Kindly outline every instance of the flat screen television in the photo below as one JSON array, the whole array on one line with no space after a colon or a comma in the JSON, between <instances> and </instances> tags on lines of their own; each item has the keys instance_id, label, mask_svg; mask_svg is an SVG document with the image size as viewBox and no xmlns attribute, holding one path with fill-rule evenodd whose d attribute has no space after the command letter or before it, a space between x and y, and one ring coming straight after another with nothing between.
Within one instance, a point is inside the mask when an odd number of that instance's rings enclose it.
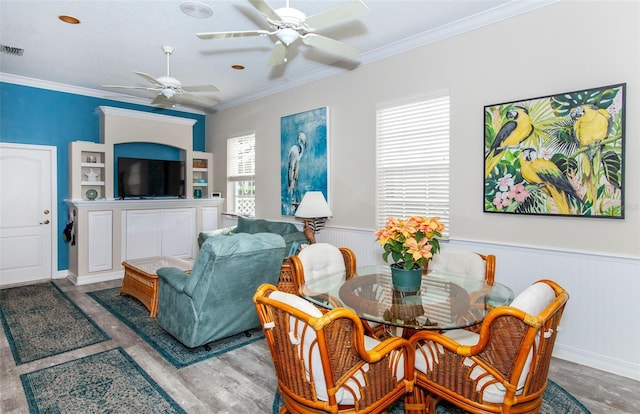
<instances>
[{"instance_id":1,"label":"flat screen television","mask_svg":"<svg viewBox=\"0 0 640 414\"><path fill-rule=\"evenodd\" d=\"M185 161L151 159L118 157L118 194L121 199L130 198L163 197L174 197L185 198Z\"/></svg>"}]
</instances>

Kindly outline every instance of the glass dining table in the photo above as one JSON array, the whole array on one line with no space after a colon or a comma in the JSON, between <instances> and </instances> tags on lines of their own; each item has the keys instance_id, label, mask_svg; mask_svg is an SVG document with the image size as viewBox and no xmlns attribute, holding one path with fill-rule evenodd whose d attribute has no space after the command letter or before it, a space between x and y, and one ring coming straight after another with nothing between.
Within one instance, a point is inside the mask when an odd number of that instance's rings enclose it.
<instances>
[{"instance_id":1,"label":"glass dining table","mask_svg":"<svg viewBox=\"0 0 640 414\"><path fill-rule=\"evenodd\" d=\"M300 294L312 303L328 309L343 307L353 310L362 320L413 330L445 330L469 327L481 323L488 311L495 307L510 304L514 297L512 289L496 281L490 284L483 279L438 271L429 271L423 276L420 289L415 291L398 290L393 286L390 266L369 266L356 268L356 275L347 280L344 272L319 276L306 282L300 289Z\"/></svg>"}]
</instances>

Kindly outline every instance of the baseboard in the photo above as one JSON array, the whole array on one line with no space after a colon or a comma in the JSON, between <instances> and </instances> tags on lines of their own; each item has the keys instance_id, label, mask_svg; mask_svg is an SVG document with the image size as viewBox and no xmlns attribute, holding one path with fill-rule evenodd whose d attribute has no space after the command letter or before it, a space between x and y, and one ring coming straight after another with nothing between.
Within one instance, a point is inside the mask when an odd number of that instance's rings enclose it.
<instances>
[{"instance_id":1,"label":"baseboard","mask_svg":"<svg viewBox=\"0 0 640 414\"><path fill-rule=\"evenodd\" d=\"M607 355L597 354L573 347L556 343L553 354L554 357L560 359L568 361L625 377L638 381L640 381L640 364L630 362L612 358L605 356Z\"/></svg>"},{"instance_id":2,"label":"baseboard","mask_svg":"<svg viewBox=\"0 0 640 414\"><path fill-rule=\"evenodd\" d=\"M115 280L123 278L123 270L121 270L105 273L95 274L97 275L78 276L71 272L68 272L67 278L75 285L77 286L108 281Z\"/></svg>"}]
</instances>

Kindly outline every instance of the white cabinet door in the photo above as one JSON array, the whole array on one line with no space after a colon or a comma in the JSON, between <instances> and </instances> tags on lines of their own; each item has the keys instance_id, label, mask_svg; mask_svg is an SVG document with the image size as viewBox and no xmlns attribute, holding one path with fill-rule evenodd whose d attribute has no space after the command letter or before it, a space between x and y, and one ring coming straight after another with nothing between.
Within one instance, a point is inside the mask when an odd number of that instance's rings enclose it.
<instances>
[{"instance_id":1,"label":"white cabinet door","mask_svg":"<svg viewBox=\"0 0 640 414\"><path fill-rule=\"evenodd\" d=\"M202 231L210 231L218 229L218 207L202 207Z\"/></svg>"},{"instance_id":2,"label":"white cabinet door","mask_svg":"<svg viewBox=\"0 0 640 414\"><path fill-rule=\"evenodd\" d=\"M195 208L187 208L185 209L168 209L162 211L162 255L185 258L189 258L193 257L194 246L196 238L195 231Z\"/></svg>"},{"instance_id":3,"label":"white cabinet door","mask_svg":"<svg viewBox=\"0 0 640 414\"><path fill-rule=\"evenodd\" d=\"M113 223L112 211L90 211L87 213L88 217L88 271L92 272L110 270L112 269L112 221Z\"/></svg>"},{"instance_id":4,"label":"white cabinet door","mask_svg":"<svg viewBox=\"0 0 640 414\"><path fill-rule=\"evenodd\" d=\"M162 256L162 210L127 210L125 213L125 219L123 224L124 230L124 242L123 251L124 255L123 260L142 258L157 256Z\"/></svg>"}]
</instances>

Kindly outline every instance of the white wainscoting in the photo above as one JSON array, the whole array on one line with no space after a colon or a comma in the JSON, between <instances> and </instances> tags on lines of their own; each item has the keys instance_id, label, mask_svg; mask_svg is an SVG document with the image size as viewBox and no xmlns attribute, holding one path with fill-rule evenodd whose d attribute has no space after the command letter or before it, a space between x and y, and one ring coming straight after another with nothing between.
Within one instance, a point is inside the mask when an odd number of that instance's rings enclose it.
<instances>
[{"instance_id":1,"label":"white wainscoting","mask_svg":"<svg viewBox=\"0 0 640 414\"><path fill-rule=\"evenodd\" d=\"M568 291L570 296L561 325L562 330L558 337L554 351L555 357L634 379L640 380L640 264L640 258L564 250L553 250L533 246L504 244L465 240L451 240L448 244L486 254L493 254L497 257L496 280L509 286L517 294L537 280L545 278L556 281ZM317 241L348 247L356 253L358 265L383 264L380 256L382 249L375 241L372 230L326 227L317 234Z\"/></svg>"}]
</instances>

